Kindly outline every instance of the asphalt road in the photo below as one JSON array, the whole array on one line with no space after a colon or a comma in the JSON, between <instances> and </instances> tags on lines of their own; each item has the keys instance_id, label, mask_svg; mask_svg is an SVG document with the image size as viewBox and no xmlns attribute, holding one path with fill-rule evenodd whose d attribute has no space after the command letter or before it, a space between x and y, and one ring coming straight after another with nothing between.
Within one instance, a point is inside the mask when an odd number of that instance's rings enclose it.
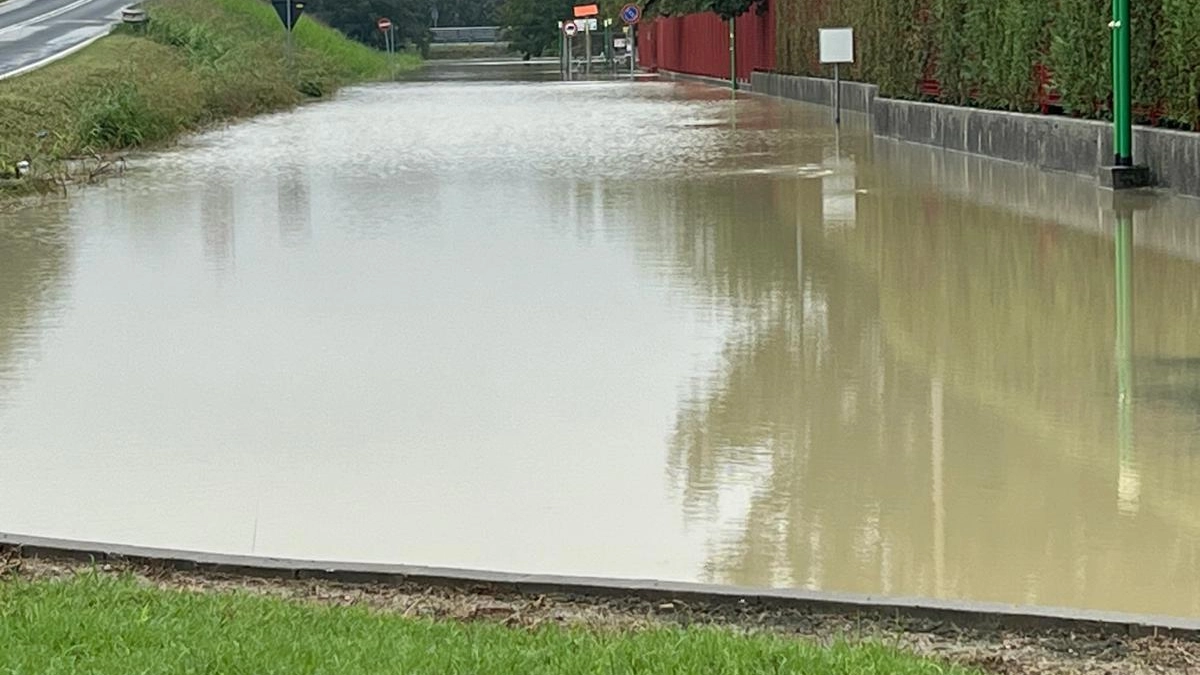
<instances>
[{"instance_id":1,"label":"asphalt road","mask_svg":"<svg viewBox=\"0 0 1200 675\"><path fill-rule=\"evenodd\" d=\"M0 78L21 74L55 59L106 33L110 25L117 21L122 7L131 4L135 0L9 0L0 3Z\"/></svg>"}]
</instances>

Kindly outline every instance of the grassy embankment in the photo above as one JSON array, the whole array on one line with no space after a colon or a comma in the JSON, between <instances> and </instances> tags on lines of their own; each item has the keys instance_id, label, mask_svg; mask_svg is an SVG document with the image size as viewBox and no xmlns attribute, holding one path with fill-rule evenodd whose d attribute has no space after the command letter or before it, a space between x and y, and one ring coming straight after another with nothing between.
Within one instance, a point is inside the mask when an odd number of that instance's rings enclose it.
<instances>
[{"instance_id":1,"label":"grassy embankment","mask_svg":"<svg viewBox=\"0 0 1200 675\"><path fill-rule=\"evenodd\" d=\"M85 573L65 579L29 579L16 574L0 581L0 672L13 673L235 673L512 673L688 673L916 674L968 675L971 671L907 655L878 644L836 644L828 646L766 634L740 633L712 627L628 629L624 630L550 626L514 629L491 621L458 622L404 617L398 613L360 607L303 602L242 592L197 592L154 588L131 577Z\"/></svg>"},{"instance_id":2,"label":"grassy embankment","mask_svg":"<svg viewBox=\"0 0 1200 675\"><path fill-rule=\"evenodd\" d=\"M124 28L71 57L34 72L2 82L0 94L0 177L14 173L16 163L28 155L36 173L45 178L61 171L62 159L100 154L167 142L185 133L222 121L290 107L307 100L327 96L343 84L388 78L391 68L386 54L349 40L337 32L306 17L296 26L294 68L288 69L282 26L270 5L258 0L152 0L145 5L152 19L143 35ZM403 54L397 60L397 70L412 70L420 64L419 56Z\"/></svg>"}]
</instances>

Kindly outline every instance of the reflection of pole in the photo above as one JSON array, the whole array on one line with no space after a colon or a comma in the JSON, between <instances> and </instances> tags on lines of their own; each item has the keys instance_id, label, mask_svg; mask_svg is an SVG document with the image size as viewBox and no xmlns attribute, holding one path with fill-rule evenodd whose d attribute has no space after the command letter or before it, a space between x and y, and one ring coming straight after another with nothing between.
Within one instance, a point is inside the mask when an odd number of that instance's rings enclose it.
<instances>
[{"instance_id":1,"label":"reflection of pole","mask_svg":"<svg viewBox=\"0 0 1200 675\"><path fill-rule=\"evenodd\" d=\"M944 462L944 409L943 386L939 373L931 379L931 452L932 474L934 580L935 597L944 597L945 549L945 518L943 466Z\"/></svg>"},{"instance_id":2,"label":"reflection of pole","mask_svg":"<svg viewBox=\"0 0 1200 675\"><path fill-rule=\"evenodd\" d=\"M729 18L729 43L730 65L730 81L732 90L736 91L738 87L737 83L736 66L736 49L735 18Z\"/></svg>"},{"instance_id":3,"label":"reflection of pole","mask_svg":"<svg viewBox=\"0 0 1200 675\"><path fill-rule=\"evenodd\" d=\"M1130 209L1119 209L1117 213L1115 237L1115 357L1117 374L1118 430L1119 473L1118 478L1118 506L1125 510L1135 509L1140 489L1140 480L1134 463L1133 450L1133 286L1132 275L1133 253L1133 215Z\"/></svg>"}]
</instances>

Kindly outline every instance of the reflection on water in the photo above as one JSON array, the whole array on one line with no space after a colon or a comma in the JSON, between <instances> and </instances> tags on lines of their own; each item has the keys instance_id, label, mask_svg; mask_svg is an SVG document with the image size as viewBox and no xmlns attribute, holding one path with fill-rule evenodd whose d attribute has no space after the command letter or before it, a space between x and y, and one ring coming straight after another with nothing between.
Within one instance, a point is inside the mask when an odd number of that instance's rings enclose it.
<instances>
[{"instance_id":1,"label":"reflection on water","mask_svg":"<svg viewBox=\"0 0 1200 675\"><path fill-rule=\"evenodd\" d=\"M825 111L694 86L659 83L555 83L520 65L473 69L456 63L405 84L357 88L337 101L207 134L179 152L152 157L141 173L0 225L0 370L1 488L9 497L0 530L232 552L827 589L1198 615L1200 611L1200 497L1192 487L1200 478L1200 248L1194 202L1163 199L1133 213L1106 206L1090 181L875 139L850 113L838 132Z\"/></svg>"}]
</instances>

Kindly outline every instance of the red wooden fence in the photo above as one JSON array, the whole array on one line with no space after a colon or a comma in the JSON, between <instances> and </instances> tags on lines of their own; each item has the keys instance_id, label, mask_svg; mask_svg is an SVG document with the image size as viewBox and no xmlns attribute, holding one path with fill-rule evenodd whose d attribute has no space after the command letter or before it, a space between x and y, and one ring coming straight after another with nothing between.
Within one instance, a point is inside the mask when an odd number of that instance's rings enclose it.
<instances>
[{"instance_id":1,"label":"red wooden fence","mask_svg":"<svg viewBox=\"0 0 1200 675\"><path fill-rule=\"evenodd\" d=\"M653 71L659 69L725 79L729 78L729 25L712 12L674 17L659 17L638 25L638 61L640 66ZM775 68L775 29L774 2L767 0L766 11L760 16L755 8L736 19L737 76L739 80L748 81L752 72L756 70L770 71Z\"/></svg>"}]
</instances>

